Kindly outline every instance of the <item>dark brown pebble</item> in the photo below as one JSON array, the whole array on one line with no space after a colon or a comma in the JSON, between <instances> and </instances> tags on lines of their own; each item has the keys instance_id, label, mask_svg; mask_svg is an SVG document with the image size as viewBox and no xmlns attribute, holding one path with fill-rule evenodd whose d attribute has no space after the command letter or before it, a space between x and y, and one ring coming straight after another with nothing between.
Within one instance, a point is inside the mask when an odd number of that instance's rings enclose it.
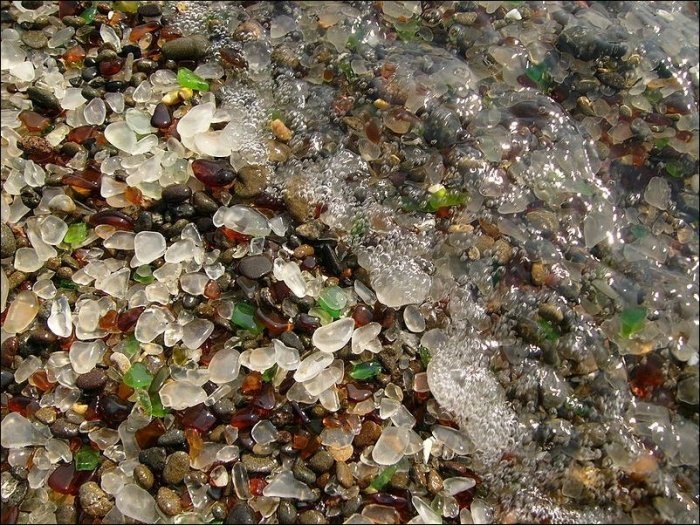
<instances>
[{"instance_id":1,"label":"dark brown pebble","mask_svg":"<svg viewBox=\"0 0 700 525\"><path fill-rule=\"evenodd\" d=\"M162 103L157 104L155 108L150 122L153 127L160 128L166 128L172 124L172 117L169 109L166 104L161 102Z\"/></svg>"},{"instance_id":2,"label":"dark brown pebble","mask_svg":"<svg viewBox=\"0 0 700 525\"><path fill-rule=\"evenodd\" d=\"M374 422L369 420L367 420L362 423L360 433L356 435L353 442L355 446L360 447L368 446L368 445L376 443L382 431L381 426Z\"/></svg>"},{"instance_id":3,"label":"dark brown pebble","mask_svg":"<svg viewBox=\"0 0 700 525\"><path fill-rule=\"evenodd\" d=\"M82 390L96 390L100 389L105 385L107 378L106 374L102 369L96 368L89 372L79 375L76 379L75 385Z\"/></svg>"},{"instance_id":4,"label":"dark brown pebble","mask_svg":"<svg viewBox=\"0 0 700 525\"><path fill-rule=\"evenodd\" d=\"M35 10L42 6L44 2L42 1L27 0L23 0L21 3L22 7L29 10Z\"/></svg>"},{"instance_id":5,"label":"dark brown pebble","mask_svg":"<svg viewBox=\"0 0 700 525\"><path fill-rule=\"evenodd\" d=\"M250 279L256 280L271 272L273 267L272 262L266 255L257 255L245 257L239 262L239 272L246 277Z\"/></svg>"},{"instance_id":6,"label":"dark brown pebble","mask_svg":"<svg viewBox=\"0 0 700 525\"><path fill-rule=\"evenodd\" d=\"M144 4L139 6L137 12L140 16L145 17L154 17L161 16L162 12L161 8L158 4L152 3Z\"/></svg>"},{"instance_id":7,"label":"dark brown pebble","mask_svg":"<svg viewBox=\"0 0 700 525\"><path fill-rule=\"evenodd\" d=\"M52 434L56 437L69 439L78 436L79 432L79 428L77 424L72 423L68 421L64 418L61 418L51 425L50 427Z\"/></svg>"},{"instance_id":8,"label":"dark brown pebble","mask_svg":"<svg viewBox=\"0 0 700 525\"><path fill-rule=\"evenodd\" d=\"M236 174L233 170L230 164L226 161L218 161L203 159L195 159L192 164L192 170L196 178L207 186L215 188L223 188L233 183L236 178Z\"/></svg>"},{"instance_id":9,"label":"dark brown pebble","mask_svg":"<svg viewBox=\"0 0 700 525\"><path fill-rule=\"evenodd\" d=\"M66 16L62 18L63 23L67 26L72 27L76 29L83 27L87 24L86 20L79 16Z\"/></svg>"},{"instance_id":10,"label":"dark brown pebble","mask_svg":"<svg viewBox=\"0 0 700 525\"><path fill-rule=\"evenodd\" d=\"M162 196L163 200L169 203L181 203L188 200L192 195L192 191L190 187L184 184L173 184L166 187L162 190Z\"/></svg>"},{"instance_id":11,"label":"dark brown pebble","mask_svg":"<svg viewBox=\"0 0 700 525\"><path fill-rule=\"evenodd\" d=\"M193 200L193 204L198 214L203 215L210 215L214 213L218 210L218 205L207 193L202 191L194 192Z\"/></svg>"}]
</instances>

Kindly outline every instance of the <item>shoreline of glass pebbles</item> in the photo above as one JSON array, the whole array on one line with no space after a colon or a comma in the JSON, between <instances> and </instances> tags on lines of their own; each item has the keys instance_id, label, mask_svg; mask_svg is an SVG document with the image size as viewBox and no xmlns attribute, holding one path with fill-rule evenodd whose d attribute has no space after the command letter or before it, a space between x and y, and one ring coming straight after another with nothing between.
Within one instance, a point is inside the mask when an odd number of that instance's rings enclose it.
<instances>
[{"instance_id":1,"label":"shoreline of glass pebbles","mask_svg":"<svg viewBox=\"0 0 700 525\"><path fill-rule=\"evenodd\" d=\"M698 16L696 4L524 2L3 2L2 12L2 155L0 308L2 323L2 523L331 523L698 522Z\"/></svg>"}]
</instances>

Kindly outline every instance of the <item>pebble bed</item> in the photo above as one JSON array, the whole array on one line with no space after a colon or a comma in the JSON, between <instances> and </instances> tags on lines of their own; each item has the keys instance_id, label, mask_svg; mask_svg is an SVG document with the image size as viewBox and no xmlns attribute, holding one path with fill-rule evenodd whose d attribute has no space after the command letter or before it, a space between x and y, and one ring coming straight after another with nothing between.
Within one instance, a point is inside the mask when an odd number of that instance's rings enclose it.
<instances>
[{"instance_id":1,"label":"pebble bed","mask_svg":"<svg viewBox=\"0 0 700 525\"><path fill-rule=\"evenodd\" d=\"M348 523L698 523L699 176L698 171L698 5L693 2L166 2L1 1L1 65L1 445L1 523Z\"/></svg>"}]
</instances>

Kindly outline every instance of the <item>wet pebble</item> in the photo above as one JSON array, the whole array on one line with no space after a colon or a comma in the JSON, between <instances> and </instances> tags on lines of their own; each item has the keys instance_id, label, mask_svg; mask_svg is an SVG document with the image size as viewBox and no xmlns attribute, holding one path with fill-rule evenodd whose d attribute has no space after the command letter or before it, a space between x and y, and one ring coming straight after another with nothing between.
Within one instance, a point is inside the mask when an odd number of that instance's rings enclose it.
<instances>
[{"instance_id":1,"label":"wet pebble","mask_svg":"<svg viewBox=\"0 0 700 525\"><path fill-rule=\"evenodd\" d=\"M113 508L114 504L109 497L99 485L93 481L89 481L80 486L79 493L79 498L82 509L85 513L94 518L99 518L103 517Z\"/></svg>"},{"instance_id":2,"label":"wet pebble","mask_svg":"<svg viewBox=\"0 0 700 525\"><path fill-rule=\"evenodd\" d=\"M53 424L56 420L56 410L52 407L42 407L34 413L34 417L39 421L44 424L49 425Z\"/></svg>"},{"instance_id":3,"label":"wet pebble","mask_svg":"<svg viewBox=\"0 0 700 525\"><path fill-rule=\"evenodd\" d=\"M304 462L298 457L293 466L292 471L296 479L305 483L308 485L311 485L315 483L317 478L316 474L304 464Z\"/></svg>"},{"instance_id":4,"label":"wet pebble","mask_svg":"<svg viewBox=\"0 0 700 525\"><path fill-rule=\"evenodd\" d=\"M41 49L47 46L48 40L47 36L45 35L43 31L38 31L34 30L32 31L27 31L21 35L21 40L24 44L33 49Z\"/></svg>"},{"instance_id":5,"label":"wet pebble","mask_svg":"<svg viewBox=\"0 0 700 525\"><path fill-rule=\"evenodd\" d=\"M140 464L135 467L133 472L133 476L136 481L138 485L147 490L148 490L153 486L154 482L154 476L152 471L145 465Z\"/></svg>"},{"instance_id":6,"label":"wet pebble","mask_svg":"<svg viewBox=\"0 0 700 525\"><path fill-rule=\"evenodd\" d=\"M46 89L35 87L37 86L29 86L26 92L28 97L34 104L36 106L43 108L59 111L62 109L59 101L51 92Z\"/></svg>"},{"instance_id":7,"label":"wet pebble","mask_svg":"<svg viewBox=\"0 0 700 525\"><path fill-rule=\"evenodd\" d=\"M257 523L256 514L254 510L246 502L237 502L231 509L223 523L231 524L251 525Z\"/></svg>"},{"instance_id":8,"label":"wet pebble","mask_svg":"<svg viewBox=\"0 0 700 525\"><path fill-rule=\"evenodd\" d=\"M208 43L206 38L202 36L192 36L179 38L166 42L162 47L162 52L165 58L177 61L182 60L196 60L201 58L205 55Z\"/></svg>"},{"instance_id":9,"label":"wet pebble","mask_svg":"<svg viewBox=\"0 0 700 525\"><path fill-rule=\"evenodd\" d=\"M138 6L137 12L140 16L145 17L156 17L161 16L162 12L161 7L156 3L147 3Z\"/></svg>"},{"instance_id":10,"label":"wet pebble","mask_svg":"<svg viewBox=\"0 0 700 525\"><path fill-rule=\"evenodd\" d=\"M158 438L157 443L162 446L169 447L175 447L180 446L185 444L185 435L183 430L174 428L167 431L162 435Z\"/></svg>"},{"instance_id":11,"label":"wet pebble","mask_svg":"<svg viewBox=\"0 0 700 525\"><path fill-rule=\"evenodd\" d=\"M355 446L362 447L375 443L381 434L382 430L381 426L372 421L367 420L362 423L360 433L355 437L353 442Z\"/></svg>"},{"instance_id":12,"label":"wet pebble","mask_svg":"<svg viewBox=\"0 0 700 525\"><path fill-rule=\"evenodd\" d=\"M310 458L308 463L310 468L317 473L324 473L329 471L333 467L334 460L330 453L324 450L319 450Z\"/></svg>"},{"instance_id":13,"label":"wet pebble","mask_svg":"<svg viewBox=\"0 0 700 525\"><path fill-rule=\"evenodd\" d=\"M239 272L246 277L250 279L256 280L272 271L272 262L268 256L261 255L244 257L239 264Z\"/></svg>"},{"instance_id":14,"label":"wet pebble","mask_svg":"<svg viewBox=\"0 0 700 525\"><path fill-rule=\"evenodd\" d=\"M60 418L53 423L50 427L52 434L56 437L68 439L78 436L79 432L79 425L70 422L64 418Z\"/></svg>"},{"instance_id":15,"label":"wet pebble","mask_svg":"<svg viewBox=\"0 0 700 525\"><path fill-rule=\"evenodd\" d=\"M160 487L157 493L156 502L161 511L168 516L175 516L181 513L182 509L181 501L178 493L171 489L166 487Z\"/></svg>"},{"instance_id":16,"label":"wet pebble","mask_svg":"<svg viewBox=\"0 0 700 525\"><path fill-rule=\"evenodd\" d=\"M195 209L198 214L203 215L209 215L215 213L219 207L217 203L206 193L202 191L194 192L193 200L193 204Z\"/></svg>"},{"instance_id":17,"label":"wet pebble","mask_svg":"<svg viewBox=\"0 0 700 525\"><path fill-rule=\"evenodd\" d=\"M89 372L79 375L76 379L76 386L82 390L96 390L100 389L105 385L107 378L106 374L103 369L95 368Z\"/></svg>"},{"instance_id":18,"label":"wet pebble","mask_svg":"<svg viewBox=\"0 0 700 525\"><path fill-rule=\"evenodd\" d=\"M165 467L167 455L165 448L161 447L152 447L142 450L139 454L139 460L142 464L146 465L156 472L162 471Z\"/></svg>"},{"instance_id":19,"label":"wet pebble","mask_svg":"<svg viewBox=\"0 0 700 525\"><path fill-rule=\"evenodd\" d=\"M11 229L3 221L0 225L0 255L2 258L9 257L13 256L17 248L17 245L15 237Z\"/></svg>"},{"instance_id":20,"label":"wet pebble","mask_svg":"<svg viewBox=\"0 0 700 525\"><path fill-rule=\"evenodd\" d=\"M189 462L189 455L183 451L177 451L170 455L166 460L165 466L163 470L163 481L168 484L175 485L182 482L185 476L189 471L190 467Z\"/></svg>"},{"instance_id":21,"label":"wet pebble","mask_svg":"<svg viewBox=\"0 0 700 525\"><path fill-rule=\"evenodd\" d=\"M184 184L173 184L166 187L162 190L162 196L163 200L169 203L181 203L188 200L192 195L192 191L190 187Z\"/></svg>"},{"instance_id":22,"label":"wet pebble","mask_svg":"<svg viewBox=\"0 0 700 525\"><path fill-rule=\"evenodd\" d=\"M251 454L243 454L241 460L247 472L258 473L269 473L278 467L278 463L273 457L267 456L262 456Z\"/></svg>"},{"instance_id":23,"label":"wet pebble","mask_svg":"<svg viewBox=\"0 0 700 525\"><path fill-rule=\"evenodd\" d=\"M292 524L296 522L297 516L297 511L294 505L290 501L286 500L281 500L277 512L277 516L280 524L285 525Z\"/></svg>"},{"instance_id":24,"label":"wet pebble","mask_svg":"<svg viewBox=\"0 0 700 525\"><path fill-rule=\"evenodd\" d=\"M267 186L267 176L266 169L262 166L253 165L255 166L245 166L239 170L237 179L234 183L233 189L237 195L243 198L251 198L256 196L263 192Z\"/></svg>"},{"instance_id":25,"label":"wet pebble","mask_svg":"<svg viewBox=\"0 0 700 525\"><path fill-rule=\"evenodd\" d=\"M349 466L345 462L337 461L335 465L336 465L336 476L338 481L342 486L346 488L350 488L353 484L353 477L352 472Z\"/></svg>"},{"instance_id":26,"label":"wet pebble","mask_svg":"<svg viewBox=\"0 0 700 525\"><path fill-rule=\"evenodd\" d=\"M153 127L160 128L165 128L169 126L172 122L172 117L169 109L166 104L161 102L162 103L157 104L155 108L150 122Z\"/></svg>"},{"instance_id":27,"label":"wet pebble","mask_svg":"<svg viewBox=\"0 0 700 525\"><path fill-rule=\"evenodd\" d=\"M298 517L298 523L306 525L319 525L328 523L328 521L324 515L320 511L312 509L302 512Z\"/></svg>"}]
</instances>

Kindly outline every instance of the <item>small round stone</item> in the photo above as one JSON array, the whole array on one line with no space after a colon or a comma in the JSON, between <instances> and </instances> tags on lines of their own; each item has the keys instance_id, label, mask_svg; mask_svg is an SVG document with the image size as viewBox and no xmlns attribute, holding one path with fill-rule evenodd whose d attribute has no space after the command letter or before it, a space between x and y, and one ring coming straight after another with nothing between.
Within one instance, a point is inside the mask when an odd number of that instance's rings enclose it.
<instances>
[{"instance_id":1,"label":"small round stone","mask_svg":"<svg viewBox=\"0 0 700 525\"><path fill-rule=\"evenodd\" d=\"M239 272L246 277L250 279L256 280L272 271L273 267L272 261L266 255L257 255L245 257L239 262Z\"/></svg>"},{"instance_id":2,"label":"small round stone","mask_svg":"<svg viewBox=\"0 0 700 525\"><path fill-rule=\"evenodd\" d=\"M48 40L46 36L43 31L27 31L22 35L21 39L24 44L33 49L41 49L47 46Z\"/></svg>"},{"instance_id":3,"label":"small round stone","mask_svg":"<svg viewBox=\"0 0 700 525\"><path fill-rule=\"evenodd\" d=\"M192 195L192 191L190 187L184 184L174 184L168 186L164 188L162 192L162 196L163 200L169 203L181 203L188 200Z\"/></svg>"},{"instance_id":4,"label":"small round stone","mask_svg":"<svg viewBox=\"0 0 700 525\"><path fill-rule=\"evenodd\" d=\"M355 446L364 447L375 443L381 434L382 430L381 426L372 421L363 421L360 432L355 438L353 442Z\"/></svg>"},{"instance_id":5,"label":"small round stone","mask_svg":"<svg viewBox=\"0 0 700 525\"><path fill-rule=\"evenodd\" d=\"M56 410L52 407L42 407L34 413L34 417L39 421L47 425L53 424L56 420Z\"/></svg>"},{"instance_id":6,"label":"small round stone","mask_svg":"<svg viewBox=\"0 0 700 525\"><path fill-rule=\"evenodd\" d=\"M107 378L106 374L103 369L95 368L89 372L79 375L76 379L76 386L82 390L96 390L100 389L105 385Z\"/></svg>"},{"instance_id":7,"label":"small round stone","mask_svg":"<svg viewBox=\"0 0 700 525\"><path fill-rule=\"evenodd\" d=\"M277 512L278 519L280 524L285 525L292 524L296 522L297 516L297 511L295 506L291 502L286 500L281 500Z\"/></svg>"},{"instance_id":8,"label":"small round stone","mask_svg":"<svg viewBox=\"0 0 700 525\"><path fill-rule=\"evenodd\" d=\"M50 427L52 434L56 437L68 439L78 436L79 432L79 428L77 424L70 422L64 418L61 418L54 422Z\"/></svg>"},{"instance_id":9,"label":"small round stone","mask_svg":"<svg viewBox=\"0 0 700 525\"><path fill-rule=\"evenodd\" d=\"M181 513L182 509L181 501L178 493L171 489L166 487L160 487L156 497L156 502L161 511L168 516L175 516Z\"/></svg>"},{"instance_id":10,"label":"small round stone","mask_svg":"<svg viewBox=\"0 0 700 525\"><path fill-rule=\"evenodd\" d=\"M246 502L239 502L234 505L229 512L224 521L225 524L231 524L252 525L258 522L255 512Z\"/></svg>"},{"instance_id":11,"label":"small round stone","mask_svg":"<svg viewBox=\"0 0 700 525\"><path fill-rule=\"evenodd\" d=\"M79 492L79 496L81 507L85 513L92 517L99 518L103 517L111 510L114 505L102 488L95 481L90 481L81 485Z\"/></svg>"},{"instance_id":12,"label":"small round stone","mask_svg":"<svg viewBox=\"0 0 700 525\"><path fill-rule=\"evenodd\" d=\"M316 510L308 510L301 513L298 518L298 523L306 525L320 525L328 523L328 521L324 515L320 511Z\"/></svg>"},{"instance_id":13,"label":"small round stone","mask_svg":"<svg viewBox=\"0 0 700 525\"><path fill-rule=\"evenodd\" d=\"M0 256L4 258L13 256L17 248L17 245L15 237L11 229L3 221L0 225Z\"/></svg>"},{"instance_id":14,"label":"small round stone","mask_svg":"<svg viewBox=\"0 0 700 525\"><path fill-rule=\"evenodd\" d=\"M165 448L161 447L152 447L142 450L139 454L139 460L142 464L146 465L156 472L161 472L165 467L167 455Z\"/></svg>"},{"instance_id":15,"label":"small round stone","mask_svg":"<svg viewBox=\"0 0 700 525\"><path fill-rule=\"evenodd\" d=\"M317 473L324 473L329 471L332 467L334 463L334 460L330 453L324 450L319 450L310 458L308 463L311 470Z\"/></svg>"},{"instance_id":16,"label":"small round stone","mask_svg":"<svg viewBox=\"0 0 700 525\"><path fill-rule=\"evenodd\" d=\"M154 482L154 476L152 471L145 465L139 463L134 469L133 474L134 478L139 485L143 488L147 490L153 486Z\"/></svg>"},{"instance_id":17,"label":"small round stone","mask_svg":"<svg viewBox=\"0 0 700 525\"><path fill-rule=\"evenodd\" d=\"M188 454L183 451L178 451L168 456L163 472L163 481L171 485L176 485L182 482L185 476L190 471L190 459Z\"/></svg>"},{"instance_id":18,"label":"small round stone","mask_svg":"<svg viewBox=\"0 0 700 525\"><path fill-rule=\"evenodd\" d=\"M193 204L197 213L201 215L210 215L215 213L218 209L218 204L206 193L202 191L199 191L194 193L193 200Z\"/></svg>"}]
</instances>

